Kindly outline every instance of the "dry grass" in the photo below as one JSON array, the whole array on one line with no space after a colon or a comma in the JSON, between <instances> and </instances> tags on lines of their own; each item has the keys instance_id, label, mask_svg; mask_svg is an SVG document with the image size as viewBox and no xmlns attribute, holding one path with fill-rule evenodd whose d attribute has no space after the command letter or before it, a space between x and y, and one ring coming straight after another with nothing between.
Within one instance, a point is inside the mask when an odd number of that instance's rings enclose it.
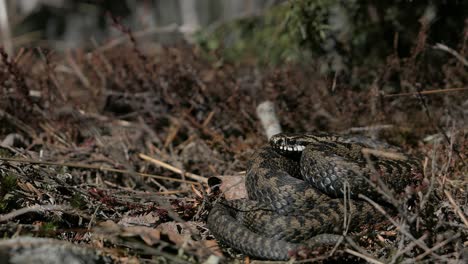
<instances>
[{"instance_id":1,"label":"dry grass","mask_svg":"<svg viewBox=\"0 0 468 264\"><path fill-rule=\"evenodd\" d=\"M12 59L2 52L0 79L0 139L19 133L23 138L3 143L0 163L0 231L4 238L27 235L56 238L99 248L116 261L150 263L165 260L178 263L201 262L220 252L204 224L212 202L216 197L207 184L211 176L234 175L246 169L246 163L253 150L265 142L261 125L256 116L256 106L267 99L274 102L284 130L296 132L318 130L338 132L359 132L388 140L424 157L425 176L429 185L423 190L417 190L420 199L412 211L400 206L399 215L381 229L364 233L359 241L348 240L335 250L332 257L322 252L310 258L317 260L363 260L374 263L459 262L466 252L468 229L467 216L467 152L468 145L466 107L468 103L466 67L455 58L447 56L445 65L427 65L423 57L434 51L426 46L423 31L411 57L407 59L391 57L388 64L375 69L355 68L357 74L363 73L363 81L373 73L373 79L359 87L348 87L345 75L331 78L317 74L315 69L289 65L255 74L253 68L208 63L191 47L152 48L149 44L144 50L134 41L129 44L91 52L76 51L60 54L40 49L22 50ZM398 96L390 96L383 87L390 85L389 75L399 75ZM435 70L439 71L437 76L430 75Z\"/></svg>"}]
</instances>

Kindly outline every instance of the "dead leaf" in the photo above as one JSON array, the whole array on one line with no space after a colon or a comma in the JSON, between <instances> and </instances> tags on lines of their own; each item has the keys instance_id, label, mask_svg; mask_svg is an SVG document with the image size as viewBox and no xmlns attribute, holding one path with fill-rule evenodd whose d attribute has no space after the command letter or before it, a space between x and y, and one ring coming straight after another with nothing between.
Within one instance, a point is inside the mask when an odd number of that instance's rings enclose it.
<instances>
[{"instance_id":1,"label":"dead leaf","mask_svg":"<svg viewBox=\"0 0 468 264\"><path fill-rule=\"evenodd\" d=\"M178 246L181 246L189 241L189 240L193 242L193 241L190 237L190 232L189 232L183 228L182 224L175 222L167 222L161 224L157 227L162 233L166 234L171 242Z\"/></svg>"},{"instance_id":2,"label":"dead leaf","mask_svg":"<svg viewBox=\"0 0 468 264\"><path fill-rule=\"evenodd\" d=\"M108 221L98 223L97 225L98 226L94 228L95 230L100 232L101 233L118 234L122 231L121 227L111 220L106 220Z\"/></svg>"},{"instance_id":3,"label":"dead leaf","mask_svg":"<svg viewBox=\"0 0 468 264\"><path fill-rule=\"evenodd\" d=\"M217 178L221 179L222 183L220 187L221 190L224 194L226 200L234 200L238 199L247 198L247 192L245 186L245 176L218 176Z\"/></svg>"},{"instance_id":4,"label":"dead leaf","mask_svg":"<svg viewBox=\"0 0 468 264\"><path fill-rule=\"evenodd\" d=\"M34 186L30 183L28 182L26 182L26 186L29 190L31 192L35 193L38 197L39 200L42 200L42 194L43 196L42 192L41 192Z\"/></svg>"},{"instance_id":5,"label":"dead leaf","mask_svg":"<svg viewBox=\"0 0 468 264\"><path fill-rule=\"evenodd\" d=\"M150 212L150 213L142 215L134 216L124 216L118 223L119 225L128 227L129 226L154 226L160 219L159 215L155 212Z\"/></svg>"},{"instance_id":6,"label":"dead leaf","mask_svg":"<svg viewBox=\"0 0 468 264\"><path fill-rule=\"evenodd\" d=\"M124 237L128 237L139 236L147 245L152 246L160 242L161 238L161 231L157 229L141 226L134 226L130 227L125 227L123 231L120 235Z\"/></svg>"},{"instance_id":7,"label":"dead leaf","mask_svg":"<svg viewBox=\"0 0 468 264\"><path fill-rule=\"evenodd\" d=\"M204 247L210 250L210 251L213 255L222 257L223 255L218 243L216 240L203 240Z\"/></svg>"}]
</instances>

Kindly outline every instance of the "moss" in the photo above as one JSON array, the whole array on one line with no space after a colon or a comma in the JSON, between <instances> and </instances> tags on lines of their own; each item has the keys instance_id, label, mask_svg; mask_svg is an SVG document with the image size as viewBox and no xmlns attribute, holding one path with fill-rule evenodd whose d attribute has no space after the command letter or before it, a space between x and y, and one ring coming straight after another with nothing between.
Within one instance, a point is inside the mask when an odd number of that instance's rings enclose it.
<instances>
[{"instance_id":1,"label":"moss","mask_svg":"<svg viewBox=\"0 0 468 264\"><path fill-rule=\"evenodd\" d=\"M5 173L4 175L3 173L0 183L0 212L7 212L10 207L12 202L16 200L15 196L10 193L15 190L17 187L17 178L14 174Z\"/></svg>"},{"instance_id":2,"label":"moss","mask_svg":"<svg viewBox=\"0 0 468 264\"><path fill-rule=\"evenodd\" d=\"M2 177L1 180L0 191L0 195L3 196L8 193L16 189L17 185L17 177L14 175L9 173L5 173Z\"/></svg>"},{"instance_id":3,"label":"moss","mask_svg":"<svg viewBox=\"0 0 468 264\"><path fill-rule=\"evenodd\" d=\"M78 209L84 209L86 206L86 202L80 194L75 194L71 197L70 202L71 206Z\"/></svg>"},{"instance_id":4,"label":"moss","mask_svg":"<svg viewBox=\"0 0 468 264\"><path fill-rule=\"evenodd\" d=\"M45 222L42 226L41 230L44 232L51 232L56 230L57 229L57 225L55 223L51 222Z\"/></svg>"},{"instance_id":5,"label":"moss","mask_svg":"<svg viewBox=\"0 0 468 264\"><path fill-rule=\"evenodd\" d=\"M6 148L0 147L0 157L4 157L9 158L14 156L14 153L10 150Z\"/></svg>"}]
</instances>

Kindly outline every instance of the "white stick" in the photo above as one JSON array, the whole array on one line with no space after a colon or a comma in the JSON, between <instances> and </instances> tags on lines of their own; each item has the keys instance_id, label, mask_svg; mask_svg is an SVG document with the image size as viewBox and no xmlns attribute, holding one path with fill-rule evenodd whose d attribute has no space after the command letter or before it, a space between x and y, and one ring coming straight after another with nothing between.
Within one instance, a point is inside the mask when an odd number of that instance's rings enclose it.
<instances>
[{"instance_id":1,"label":"white stick","mask_svg":"<svg viewBox=\"0 0 468 264\"><path fill-rule=\"evenodd\" d=\"M258 105L256 111L259 118L261 122L268 139L269 139L274 135L280 133L281 133L281 127L278 119L275 112L275 108L273 102L269 101L264 101Z\"/></svg>"},{"instance_id":2,"label":"white stick","mask_svg":"<svg viewBox=\"0 0 468 264\"><path fill-rule=\"evenodd\" d=\"M10 28L7 9L6 1L4 0L0 0L0 37L2 40L2 45L4 46L5 50L9 56L13 56L13 47Z\"/></svg>"}]
</instances>

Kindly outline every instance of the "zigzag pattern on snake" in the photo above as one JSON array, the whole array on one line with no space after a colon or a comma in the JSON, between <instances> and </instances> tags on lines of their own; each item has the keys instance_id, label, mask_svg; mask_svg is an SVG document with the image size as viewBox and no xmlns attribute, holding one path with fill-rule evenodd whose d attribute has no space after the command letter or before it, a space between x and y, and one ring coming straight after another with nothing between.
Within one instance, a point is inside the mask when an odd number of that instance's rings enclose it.
<instances>
[{"instance_id":1,"label":"zigzag pattern on snake","mask_svg":"<svg viewBox=\"0 0 468 264\"><path fill-rule=\"evenodd\" d=\"M352 229L370 222L374 223L383 220L383 216L371 205L356 198L360 193L386 206L386 200L375 186L383 184L395 194L405 194L404 190L420 184L423 177L420 162L417 158L404 154L398 148L365 137L341 136L319 133L305 133L303 134L279 134L272 137L269 143L255 152L248 166L246 181L248 198L231 201L223 200L215 204L208 217L208 226L216 239L245 254L258 258L276 260L287 260L293 252L304 247L311 247L318 244L330 244L336 242L345 227L344 220L345 216L350 220L348 228ZM353 200L345 205L343 198L344 193Z\"/></svg>"}]
</instances>

